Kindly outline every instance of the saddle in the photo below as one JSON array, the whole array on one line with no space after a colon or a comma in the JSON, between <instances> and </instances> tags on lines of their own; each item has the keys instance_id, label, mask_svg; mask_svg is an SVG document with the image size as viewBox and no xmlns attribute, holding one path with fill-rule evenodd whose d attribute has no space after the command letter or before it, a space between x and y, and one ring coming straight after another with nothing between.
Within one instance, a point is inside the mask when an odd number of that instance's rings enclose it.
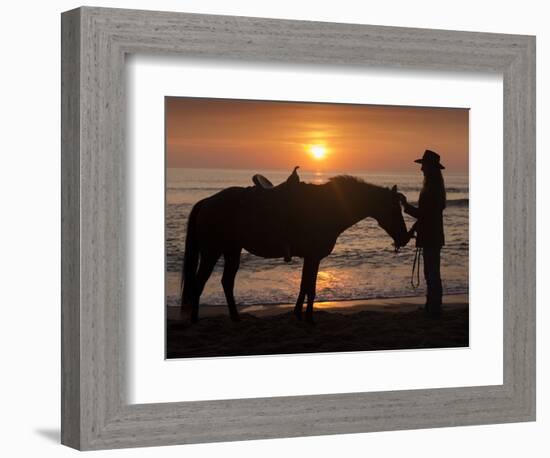
<instances>
[{"instance_id":1,"label":"saddle","mask_svg":"<svg viewBox=\"0 0 550 458\"><path fill-rule=\"evenodd\" d=\"M298 166L296 166L291 174L286 181L276 186L268 179L264 176L260 174L255 174L252 178L254 185L258 188L265 190L271 190L275 188L286 184L291 185L295 185L300 183L300 179L297 173Z\"/></svg>"},{"instance_id":2,"label":"saddle","mask_svg":"<svg viewBox=\"0 0 550 458\"><path fill-rule=\"evenodd\" d=\"M273 189L274 187L273 183L268 179L264 176L260 174L255 174L252 178L252 180L255 186L262 189L267 190Z\"/></svg>"}]
</instances>

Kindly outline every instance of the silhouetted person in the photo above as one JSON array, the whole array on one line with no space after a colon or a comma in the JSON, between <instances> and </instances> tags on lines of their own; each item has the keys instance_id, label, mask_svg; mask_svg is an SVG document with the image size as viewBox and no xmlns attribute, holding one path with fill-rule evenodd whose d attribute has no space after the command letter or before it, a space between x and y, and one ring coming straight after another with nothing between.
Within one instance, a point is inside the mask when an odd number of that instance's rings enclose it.
<instances>
[{"instance_id":1,"label":"silhouetted person","mask_svg":"<svg viewBox=\"0 0 550 458\"><path fill-rule=\"evenodd\" d=\"M418 203L418 208L409 204L405 196L401 194L401 201L405 212L417 219L412 231L416 231L416 247L423 251L424 265L424 274L427 287L427 297L425 309L431 316L439 316L441 312L442 298L442 286L440 272L440 255L441 249L444 244L443 211L446 206L446 194L442 172L444 168L440 163L440 156L434 151L426 150L422 158L414 161L423 165L421 169L424 175L423 187L420 192Z\"/></svg>"}]
</instances>

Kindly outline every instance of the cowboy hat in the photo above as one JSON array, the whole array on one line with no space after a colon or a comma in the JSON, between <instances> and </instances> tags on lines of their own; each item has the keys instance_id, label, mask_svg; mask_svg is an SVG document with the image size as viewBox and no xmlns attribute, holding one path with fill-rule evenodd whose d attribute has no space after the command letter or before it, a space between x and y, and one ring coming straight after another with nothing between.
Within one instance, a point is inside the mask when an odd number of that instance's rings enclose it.
<instances>
[{"instance_id":1,"label":"cowboy hat","mask_svg":"<svg viewBox=\"0 0 550 458\"><path fill-rule=\"evenodd\" d=\"M445 169L445 167L444 166L440 164L440 156L436 152L429 150L425 150L423 157L414 161L415 163L426 164L432 165L441 169Z\"/></svg>"}]
</instances>

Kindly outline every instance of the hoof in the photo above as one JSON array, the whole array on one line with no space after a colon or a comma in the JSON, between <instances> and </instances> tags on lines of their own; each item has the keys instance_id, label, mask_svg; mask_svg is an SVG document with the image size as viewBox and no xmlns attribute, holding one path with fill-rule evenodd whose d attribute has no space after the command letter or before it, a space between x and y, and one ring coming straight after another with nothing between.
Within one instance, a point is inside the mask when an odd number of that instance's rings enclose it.
<instances>
[{"instance_id":1,"label":"hoof","mask_svg":"<svg viewBox=\"0 0 550 458\"><path fill-rule=\"evenodd\" d=\"M308 315L306 314L305 320L307 323L312 325L316 323L315 322L312 315Z\"/></svg>"},{"instance_id":2,"label":"hoof","mask_svg":"<svg viewBox=\"0 0 550 458\"><path fill-rule=\"evenodd\" d=\"M239 315L230 315L230 317L231 321L236 322L240 322L240 320L241 320Z\"/></svg>"},{"instance_id":3,"label":"hoof","mask_svg":"<svg viewBox=\"0 0 550 458\"><path fill-rule=\"evenodd\" d=\"M294 310L294 312L293 312L295 317L298 321L302 321L302 315L301 311L298 311Z\"/></svg>"}]
</instances>

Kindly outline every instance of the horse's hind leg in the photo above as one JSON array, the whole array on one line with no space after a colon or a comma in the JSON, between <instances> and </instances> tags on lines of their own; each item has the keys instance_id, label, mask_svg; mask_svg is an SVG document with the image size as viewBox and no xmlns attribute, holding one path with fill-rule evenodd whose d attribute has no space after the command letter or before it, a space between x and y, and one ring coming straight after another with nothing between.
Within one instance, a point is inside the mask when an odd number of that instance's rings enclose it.
<instances>
[{"instance_id":1,"label":"horse's hind leg","mask_svg":"<svg viewBox=\"0 0 550 458\"><path fill-rule=\"evenodd\" d=\"M306 319L307 322L313 323L313 304L315 299L316 291L316 283L320 262L321 261L317 259L308 260L307 278L306 285L307 300Z\"/></svg>"},{"instance_id":2,"label":"horse's hind leg","mask_svg":"<svg viewBox=\"0 0 550 458\"><path fill-rule=\"evenodd\" d=\"M294 315L298 320L302 320L302 310L305 297L306 293L305 287L306 283L307 267L306 269L307 263L305 258L302 269L302 273L300 289L299 293L294 309Z\"/></svg>"},{"instance_id":3,"label":"horse's hind leg","mask_svg":"<svg viewBox=\"0 0 550 458\"><path fill-rule=\"evenodd\" d=\"M198 322L198 312L200 297L217 261L220 257L220 253L204 251L206 252L201 252L200 262L196 278L196 288L192 303L191 318L192 322Z\"/></svg>"},{"instance_id":4,"label":"horse's hind leg","mask_svg":"<svg viewBox=\"0 0 550 458\"><path fill-rule=\"evenodd\" d=\"M315 297L315 285L320 261L312 258L304 258L300 290L294 310L294 313L297 319L302 320L302 310L306 294L308 299L306 313L306 321L312 321L313 302Z\"/></svg>"},{"instance_id":5,"label":"horse's hind leg","mask_svg":"<svg viewBox=\"0 0 550 458\"><path fill-rule=\"evenodd\" d=\"M228 306L231 319L234 321L239 321L239 316L236 305L234 295L234 287L235 279L240 263L240 257L241 251L239 248L238 250L228 251L224 253L224 269L221 282L224 291Z\"/></svg>"}]
</instances>

